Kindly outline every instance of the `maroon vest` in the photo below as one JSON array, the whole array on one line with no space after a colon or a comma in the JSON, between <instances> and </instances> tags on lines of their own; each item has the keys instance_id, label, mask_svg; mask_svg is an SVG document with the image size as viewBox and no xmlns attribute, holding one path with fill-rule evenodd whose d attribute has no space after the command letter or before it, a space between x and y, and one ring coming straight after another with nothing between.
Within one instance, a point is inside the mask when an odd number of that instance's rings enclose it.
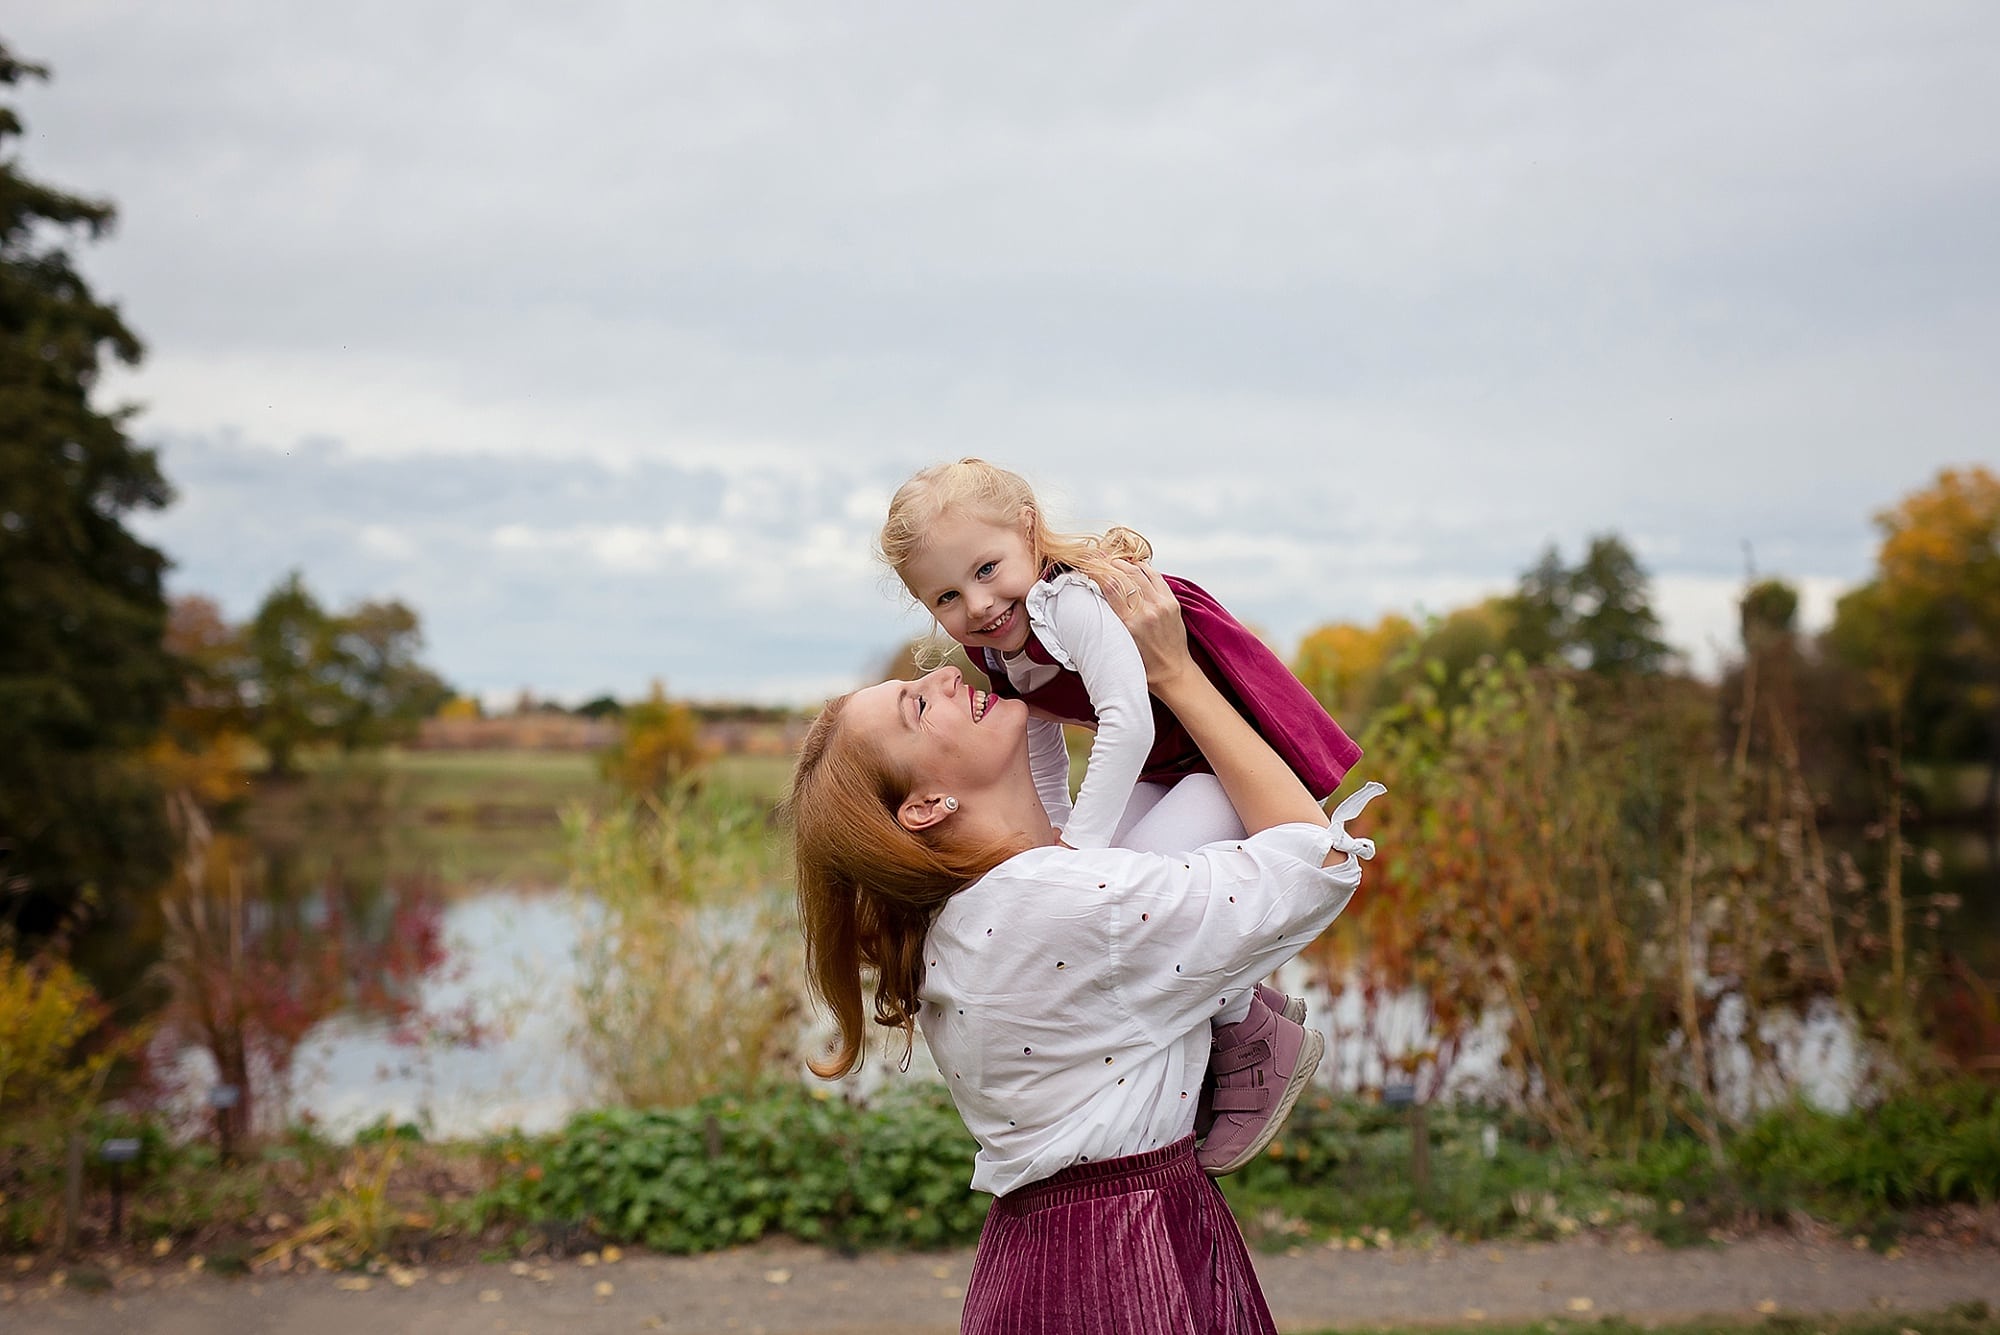
<instances>
[{"instance_id":1,"label":"maroon vest","mask_svg":"<svg viewBox=\"0 0 2000 1335\"><path fill-rule=\"evenodd\" d=\"M1362 752L1269 648L1200 587L1175 576L1164 577L1180 604L1193 659L1236 709L1280 755L1318 800L1332 794ZM1015 690L996 652L987 649L981 662L996 694L1021 700L1050 717L1094 728L1097 720L1080 675L1062 667L1051 681L1030 692ZM1151 698L1155 739L1140 779L1169 784L1191 773L1213 772L1183 725L1157 698ZM1054 658L1031 631L1025 648L1033 662L1056 666Z\"/></svg>"}]
</instances>

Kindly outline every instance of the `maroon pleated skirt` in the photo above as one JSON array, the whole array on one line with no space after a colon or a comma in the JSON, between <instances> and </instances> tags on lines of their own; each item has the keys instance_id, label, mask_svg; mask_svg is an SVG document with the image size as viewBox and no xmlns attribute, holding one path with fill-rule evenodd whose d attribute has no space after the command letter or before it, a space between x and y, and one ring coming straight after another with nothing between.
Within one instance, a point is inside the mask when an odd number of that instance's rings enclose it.
<instances>
[{"instance_id":1,"label":"maroon pleated skirt","mask_svg":"<svg viewBox=\"0 0 2000 1335\"><path fill-rule=\"evenodd\" d=\"M1238 1228L1219 1190L1197 1165L1192 1136L1162 1150L1073 1167L994 1201L983 1227L968 1290L962 1327L966 1335L1274 1335L1276 1330Z\"/></svg>"}]
</instances>

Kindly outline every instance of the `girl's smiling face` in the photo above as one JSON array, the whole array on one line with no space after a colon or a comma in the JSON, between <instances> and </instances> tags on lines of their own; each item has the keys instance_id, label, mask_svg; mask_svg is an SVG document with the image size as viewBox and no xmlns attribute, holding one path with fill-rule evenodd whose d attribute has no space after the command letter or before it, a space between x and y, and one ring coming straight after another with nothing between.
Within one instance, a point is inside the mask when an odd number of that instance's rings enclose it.
<instances>
[{"instance_id":1,"label":"girl's smiling face","mask_svg":"<svg viewBox=\"0 0 2000 1335\"><path fill-rule=\"evenodd\" d=\"M1028 517L1014 525L999 525L962 512L943 514L933 523L925 540L899 571L907 589L953 639L970 650L988 647L1003 653L1017 652L1025 646L1029 632L1024 598L1040 576L1039 563L1027 537Z\"/></svg>"}]
</instances>

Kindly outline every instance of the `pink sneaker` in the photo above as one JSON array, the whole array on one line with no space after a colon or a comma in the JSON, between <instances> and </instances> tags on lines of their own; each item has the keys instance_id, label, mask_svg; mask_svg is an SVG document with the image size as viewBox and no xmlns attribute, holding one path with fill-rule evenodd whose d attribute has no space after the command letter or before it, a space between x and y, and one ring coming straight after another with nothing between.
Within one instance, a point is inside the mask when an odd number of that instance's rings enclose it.
<instances>
[{"instance_id":1,"label":"pink sneaker","mask_svg":"<svg viewBox=\"0 0 2000 1335\"><path fill-rule=\"evenodd\" d=\"M1308 1013L1305 1000L1281 992L1267 984L1258 983L1255 990L1258 997L1267 1006L1295 1024L1302 1024Z\"/></svg>"},{"instance_id":2,"label":"pink sneaker","mask_svg":"<svg viewBox=\"0 0 2000 1335\"><path fill-rule=\"evenodd\" d=\"M1237 1024L1215 1027L1209 1075L1214 1090L1208 1099L1214 1119L1197 1150L1197 1160L1209 1176L1222 1176L1244 1167L1267 1147L1308 1085L1324 1052L1324 1039L1317 1031L1306 1029L1266 1003L1261 987L1246 1018Z\"/></svg>"},{"instance_id":3,"label":"pink sneaker","mask_svg":"<svg viewBox=\"0 0 2000 1335\"><path fill-rule=\"evenodd\" d=\"M1265 983L1258 983L1255 988L1256 998L1269 1008L1294 1024L1302 1024L1307 1014L1306 1002L1301 998L1290 996ZM1213 1126L1214 1118L1213 1098L1216 1085L1216 1072L1213 1061L1203 1080L1198 1099L1194 1129L1197 1139L1205 1139Z\"/></svg>"}]
</instances>

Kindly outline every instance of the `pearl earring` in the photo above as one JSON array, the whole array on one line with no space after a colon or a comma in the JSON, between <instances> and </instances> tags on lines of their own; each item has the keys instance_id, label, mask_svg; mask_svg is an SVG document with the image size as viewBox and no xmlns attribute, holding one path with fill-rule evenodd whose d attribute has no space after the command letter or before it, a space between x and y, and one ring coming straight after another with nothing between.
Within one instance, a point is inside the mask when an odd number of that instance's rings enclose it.
<instances>
[{"instance_id":1,"label":"pearl earring","mask_svg":"<svg viewBox=\"0 0 2000 1335\"><path fill-rule=\"evenodd\" d=\"M958 800L954 797L948 796L943 799L944 808L948 812L955 812L959 806Z\"/></svg>"}]
</instances>

